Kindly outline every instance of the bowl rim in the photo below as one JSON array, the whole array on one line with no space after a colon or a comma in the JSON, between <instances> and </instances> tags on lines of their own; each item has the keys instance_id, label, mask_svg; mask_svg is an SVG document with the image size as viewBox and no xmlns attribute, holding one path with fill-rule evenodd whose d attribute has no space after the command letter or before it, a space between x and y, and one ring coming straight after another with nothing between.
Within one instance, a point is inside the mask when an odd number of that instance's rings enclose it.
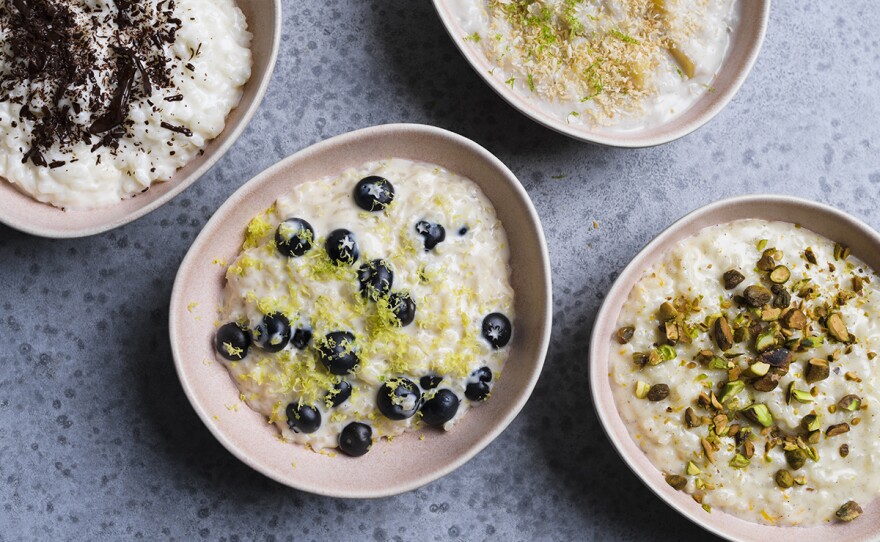
<instances>
[{"instance_id":1,"label":"bowl rim","mask_svg":"<svg viewBox=\"0 0 880 542\"><path fill-rule=\"evenodd\" d=\"M845 212L826 204L793 196L773 194L754 194L727 198L703 206L689 212L664 229L637 253L615 279L596 315L590 336L587 363L590 376L591 400L603 431L617 454L643 484L667 505L694 524L713 534L735 542L750 542L750 538L731 533L722 527L717 527L718 520L712 515L699 514L695 509L683 507L672 499L674 492L662 491L663 486L648 475L661 471L652 464L644 469L637 466L628 448L630 443L635 446L635 453L644 454L631 437L625 423L620 417L611 389L607 371L597 371L600 344L604 341L611 342L611 336L604 336L602 323L612 316L616 319L617 313L627 298L631 288L625 288L628 276L634 273L642 274L647 268L645 262L669 239L677 236L683 228L703 217L730 206L747 206L757 203L769 203L786 205L803 206L829 217L834 221L847 225L874 245L880 247L880 234L865 222ZM777 532L783 532L789 529L805 529L798 526L770 526L756 523L730 514L725 515ZM610 395L614 409L609 411L604 408L602 397ZM614 429L619 423L624 429L619 438L615 433ZM694 231L692 235L712 224L707 224ZM729 223L728 219L713 224ZM811 229L809 224L800 224L807 229ZM743 216L739 219L756 218L751 216ZM874 535L880 536L880 527Z\"/></svg>"},{"instance_id":2,"label":"bowl rim","mask_svg":"<svg viewBox=\"0 0 880 542\"><path fill-rule=\"evenodd\" d=\"M512 107L525 116L547 128L577 140L602 146L624 148L644 148L665 144L686 136L702 127L717 116L729 103L740 89L751 72L758 57L766 35L770 14L771 0L761 0L762 8L759 19L759 27L755 42L749 49L743 69L737 74L732 84L716 93L712 105L698 118L679 127L653 136L639 135L640 130L636 130L617 133L592 129L578 129L549 115L539 114L526 105L526 101L499 80L484 70L479 69L476 59L480 57L475 50L467 46L460 36L455 33L457 25L448 5L451 0L432 0L433 5L446 30L458 50L472 68L489 87Z\"/></svg>"},{"instance_id":3,"label":"bowl rim","mask_svg":"<svg viewBox=\"0 0 880 542\"><path fill-rule=\"evenodd\" d=\"M552 326L552 275L548 249L540 219L525 189L510 169L484 147L465 137L444 129L424 124L396 123L368 127L341 134L316 143L294 153L272 165L242 185L220 206L195 239L179 267L172 290L169 307L169 336L176 373L189 403L212 435L235 457L256 471L281 484L299 490L328 497L364 499L387 497L411 491L443 477L462 466L480 452L499 436L517 416L530 398L542 371L547 354ZM529 375L511 408L491 425L478 439L446 466L432 470L405 482L387 483L380 489L328 490L318 484L300 483L294 475L288 479L278 476L255 457L238 448L218 425L211 422L212 416L195 397L193 383L189 381L183 368L183 357L176 331L179 326L178 315L183 315L186 302L183 296L183 276L202 245L210 241L209 234L223 222L228 211L239 204L249 186L274 176L289 163L303 160L332 148L356 145L360 141L384 137L397 132L422 134L449 140L462 146L500 172L506 180L506 185L528 210L528 222L534 226L538 240L538 253L544 273L544 284L534 286L543 288L546 302L542 308L543 320L537 358Z\"/></svg>"},{"instance_id":4,"label":"bowl rim","mask_svg":"<svg viewBox=\"0 0 880 542\"><path fill-rule=\"evenodd\" d=\"M263 101L274 72L280 48L282 25L282 0L268 0L274 4L273 38L265 75L257 86L253 101L245 110L241 120L235 128L228 132L224 131L216 137L224 137L223 141L200 166L191 172L186 178L179 181L164 181L175 183L165 194L150 203L114 220L99 225L87 227L66 227L62 228L44 227L25 221L20 221L0 214L0 223L21 232L39 237L57 239L69 239L93 236L118 228L139 219L166 204L199 180L230 150L250 123ZM0 178L1 183L10 183L6 179ZM254 0L236 0L237 2ZM41 205L51 205L46 202ZM87 210L78 212L91 212Z\"/></svg>"}]
</instances>

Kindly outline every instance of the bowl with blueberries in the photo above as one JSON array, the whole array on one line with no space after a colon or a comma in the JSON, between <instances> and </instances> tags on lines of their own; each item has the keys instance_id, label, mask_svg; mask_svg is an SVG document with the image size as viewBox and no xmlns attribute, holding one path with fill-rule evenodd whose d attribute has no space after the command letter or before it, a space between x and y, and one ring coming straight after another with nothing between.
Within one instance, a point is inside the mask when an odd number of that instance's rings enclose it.
<instances>
[{"instance_id":1,"label":"bowl with blueberries","mask_svg":"<svg viewBox=\"0 0 880 542\"><path fill-rule=\"evenodd\" d=\"M387 125L360 130L321 142L279 162L241 187L213 216L188 252L175 280L169 323L175 365L184 390L197 414L225 447L252 468L286 485L318 494L358 498L381 497L415 489L460 467L501 433L525 405L540 374L548 344L551 321L551 284L548 255L539 219L520 182L497 158L470 140L439 128L417 125Z\"/></svg>"}]
</instances>

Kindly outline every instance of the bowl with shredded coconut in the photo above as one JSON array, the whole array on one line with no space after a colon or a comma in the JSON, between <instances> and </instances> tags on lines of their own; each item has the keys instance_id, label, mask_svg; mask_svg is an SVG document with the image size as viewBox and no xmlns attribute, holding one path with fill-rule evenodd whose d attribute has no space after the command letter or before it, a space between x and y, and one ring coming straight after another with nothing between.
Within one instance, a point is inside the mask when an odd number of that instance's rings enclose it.
<instances>
[{"instance_id":1,"label":"bowl with shredded coconut","mask_svg":"<svg viewBox=\"0 0 880 542\"><path fill-rule=\"evenodd\" d=\"M435 0L435 7L460 52L493 90L528 117L554 130L583 141L618 147L645 147L669 142L690 133L712 119L733 97L747 77L761 47L769 15L770 0L751 1L735 0Z\"/></svg>"},{"instance_id":2,"label":"bowl with shredded coconut","mask_svg":"<svg viewBox=\"0 0 880 542\"><path fill-rule=\"evenodd\" d=\"M0 0L0 144L0 221L22 231L46 237L78 237L100 233L131 221L161 206L189 186L220 159L247 125L265 93L278 51L280 31L280 1L239 0L118 0L96 4L89 0L39 0L31 2Z\"/></svg>"}]
</instances>

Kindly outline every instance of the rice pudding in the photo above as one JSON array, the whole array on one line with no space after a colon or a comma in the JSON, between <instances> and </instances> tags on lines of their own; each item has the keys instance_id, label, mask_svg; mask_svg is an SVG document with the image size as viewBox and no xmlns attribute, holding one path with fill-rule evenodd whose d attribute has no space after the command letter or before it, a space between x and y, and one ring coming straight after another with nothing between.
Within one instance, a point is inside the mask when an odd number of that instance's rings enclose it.
<instances>
[{"instance_id":1,"label":"rice pudding","mask_svg":"<svg viewBox=\"0 0 880 542\"><path fill-rule=\"evenodd\" d=\"M612 130L634 130L658 126L680 115L704 94L713 90L711 85L728 51L731 33L739 18L739 6L737 0L447 0L465 33L464 38L485 57L491 66L490 76L511 87L515 93L547 114L570 124Z\"/></svg>"},{"instance_id":2,"label":"rice pudding","mask_svg":"<svg viewBox=\"0 0 880 542\"><path fill-rule=\"evenodd\" d=\"M154 182L167 180L202 151L209 141L222 133L228 113L237 106L251 71L250 35L244 15L233 0L38 0L30 1L0 0L0 175L36 200L72 210L104 207L147 190Z\"/></svg>"},{"instance_id":3,"label":"rice pudding","mask_svg":"<svg viewBox=\"0 0 880 542\"><path fill-rule=\"evenodd\" d=\"M301 184L251 221L239 256L228 265L226 287L215 342L218 359L224 363L247 404L277 426L282 438L318 450L335 447L354 457L367 452L373 441L427 425L451 429L471 407L487 400L508 356L514 318L507 238L490 202L474 182L435 165L391 158L354 168L336 176Z\"/></svg>"},{"instance_id":4,"label":"rice pudding","mask_svg":"<svg viewBox=\"0 0 880 542\"><path fill-rule=\"evenodd\" d=\"M634 440L674 488L687 492L709 512L714 506L747 520L772 525L813 525L831 521L852 521L880 495L880 422L876 414L880 400L880 375L877 370L880 347L880 291L876 272L830 240L790 223L744 220L705 228L672 249L636 283L619 316L618 346L612 349L609 375L617 407Z\"/></svg>"}]
</instances>

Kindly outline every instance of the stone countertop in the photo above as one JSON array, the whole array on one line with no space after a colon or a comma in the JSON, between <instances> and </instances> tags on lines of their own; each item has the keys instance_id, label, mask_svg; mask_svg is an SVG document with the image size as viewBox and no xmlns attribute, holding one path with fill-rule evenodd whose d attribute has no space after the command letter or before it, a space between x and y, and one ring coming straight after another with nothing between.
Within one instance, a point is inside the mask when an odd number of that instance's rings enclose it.
<instances>
[{"instance_id":1,"label":"stone countertop","mask_svg":"<svg viewBox=\"0 0 880 542\"><path fill-rule=\"evenodd\" d=\"M669 540L708 536L668 508L637 480L608 443L591 408L585 354L595 313L614 278L643 245L687 211L728 196L767 192L795 195L828 203L880 228L880 47L876 33L880 12L871 0L823 3L776 1L764 48L751 76L733 102L710 124L689 137L658 148L631 150L600 148L569 140L521 116L486 87L460 56L427 1L298 0L286 3L281 55L266 100L242 138L208 174L171 203L133 224L93 238L64 241L38 239L0 227L0 540L44 539L309 540ZM175 272L189 246L213 211L241 184L276 161L319 140L355 129L390 122L423 122L456 131L489 148L517 174L533 198L546 230L554 274L554 331L544 373L529 403L508 430L468 464L441 480L402 496L371 501L351 501L311 496L274 483L240 463L211 436L189 406L174 372L167 334L168 302Z\"/></svg>"}]
</instances>

